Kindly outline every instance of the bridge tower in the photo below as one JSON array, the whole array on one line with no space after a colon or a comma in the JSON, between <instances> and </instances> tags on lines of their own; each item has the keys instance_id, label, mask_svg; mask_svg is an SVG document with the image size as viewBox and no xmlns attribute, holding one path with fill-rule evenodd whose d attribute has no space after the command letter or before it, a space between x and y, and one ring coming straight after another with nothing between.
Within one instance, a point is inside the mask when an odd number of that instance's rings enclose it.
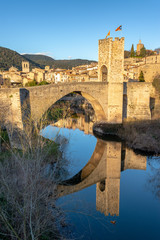
<instances>
[{"instance_id":1,"label":"bridge tower","mask_svg":"<svg viewBox=\"0 0 160 240\"><path fill-rule=\"evenodd\" d=\"M28 73L30 71L29 68L29 62L27 61L22 61L22 72L24 73Z\"/></svg>"},{"instance_id":2,"label":"bridge tower","mask_svg":"<svg viewBox=\"0 0 160 240\"><path fill-rule=\"evenodd\" d=\"M107 39L105 39L99 40L99 50L98 69L98 81L103 81L111 83L122 83L123 81L124 61L124 38L115 38L114 42L112 37Z\"/></svg>"},{"instance_id":3,"label":"bridge tower","mask_svg":"<svg viewBox=\"0 0 160 240\"><path fill-rule=\"evenodd\" d=\"M105 39L99 40L99 49L98 70L98 81L107 82L108 84L108 92L107 96L108 104L108 114L107 112L108 117L107 118L108 122L113 123L122 123L122 119L123 93L123 82L124 60L124 38L115 38L115 40L112 39L114 38L107 38L109 39Z\"/></svg>"}]
</instances>

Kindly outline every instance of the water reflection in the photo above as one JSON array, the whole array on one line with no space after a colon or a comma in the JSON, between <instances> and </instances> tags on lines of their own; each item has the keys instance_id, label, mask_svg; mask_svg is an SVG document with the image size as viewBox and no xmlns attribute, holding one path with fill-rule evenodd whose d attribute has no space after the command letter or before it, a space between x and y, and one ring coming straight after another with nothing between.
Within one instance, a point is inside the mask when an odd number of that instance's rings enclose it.
<instances>
[{"instance_id":1,"label":"water reflection","mask_svg":"<svg viewBox=\"0 0 160 240\"><path fill-rule=\"evenodd\" d=\"M145 156L137 155L131 150L126 148L122 142L108 141L104 141L100 139L97 139L97 143L94 151L90 159L86 165L76 175L71 178L67 180L62 182L58 187L58 193L59 197L61 197L72 193L77 192L92 185L96 184L96 209L105 215L114 215L119 216L120 189L120 181L121 171L129 169L146 170L146 166L147 160ZM63 127L71 129L75 129L77 128L83 131L87 134L92 134L93 122L87 121L85 115L79 115L79 118L73 119L75 118L61 119L57 123L53 124L58 127Z\"/></svg>"},{"instance_id":2,"label":"water reflection","mask_svg":"<svg viewBox=\"0 0 160 240\"><path fill-rule=\"evenodd\" d=\"M62 127L63 135L68 138L68 132L70 132L69 149L68 159L72 162L67 169L74 168L74 170L67 179L59 184L58 189L59 198L58 203L66 213L66 219L68 220L71 230L74 234L73 238L89 240L94 239L110 239L114 240L121 239L127 240L142 239L150 240L151 239L158 239L160 226L159 217L160 212L159 197L159 180L160 158L148 159L148 157L135 154L133 151L126 148L124 143L117 141L105 141L83 133L82 131L77 130L77 127L90 135L92 132L93 121L89 122L85 116L79 116L80 119L74 118L60 121L56 123L56 127L51 127L47 129L50 134L52 128Z\"/></svg>"},{"instance_id":3,"label":"water reflection","mask_svg":"<svg viewBox=\"0 0 160 240\"><path fill-rule=\"evenodd\" d=\"M160 157L149 157L148 160L148 164L150 168L150 173L147 183L148 183L148 187L153 193L156 197L158 199L160 199Z\"/></svg>"},{"instance_id":4,"label":"water reflection","mask_svg":"<svg viewBox=\"0 0 160 240\"><path fill-rule=\"evenodd\" d=\"M63 128L74 129L72 130L78 129L82 131L86 134L93 134L93 130L92 132L94 121L94 116L90 117L92 116L80 114L76 114L75 116L71 118L61 119L52 125L60 128L65 127Z\"/></svg>"},{"instance_id":5,"label":"water reflection","mask_svg":"<svg viewBox=\"0 0 160 240\"><path fill-rule=\"evenodd\" d=\"M120 181L121 171L128 169L146 170L146 157L144 156L136 155L133 151L128 149L124 149L122 142L114 142L112 141L108 142L98 139L96 147L94 152L91 158L84 168L77 174L73 177L61 183L58 187L58 193L59 197L60 197L79 191L92 185L96 183L96 209L102 213L106 215L119 215L120 188Z\"/></svg>"}]
</instances>

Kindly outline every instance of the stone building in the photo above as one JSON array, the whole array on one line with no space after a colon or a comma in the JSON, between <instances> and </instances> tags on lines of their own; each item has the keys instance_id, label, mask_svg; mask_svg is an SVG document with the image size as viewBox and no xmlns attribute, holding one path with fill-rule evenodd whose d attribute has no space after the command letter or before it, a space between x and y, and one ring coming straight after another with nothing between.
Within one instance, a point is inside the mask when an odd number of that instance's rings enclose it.
<instances>
[{"instance_id":1,"label":"stone building","mask_svg":"<svg viewBox=\"0 0 160 240\"><path fill-rule=\"evenodd\" d=\"M23 73L27 73L30 72L29 63L28 61L22 61L22 71Z\"/></svg>"},{"instance_id":2,"label":"stone building","mask_svg":"<svg viewBox=\"0 0 160 240\"><path fill-rule=\"evenodd\" d=\"M39 83L45 80L45 70L37 68L33 69L32 70L32 71L35 75L35 77L34 77L37 83Z\"/></svg>"},{"instance_id":3,"label":"stone building","mask_svg":"<svg viewBox=\"0 0 160 240\"><path fill-rule=\"evenodd\" d=\"M140 54L141 49L144 47L144 44L141 43L141 40L139 40L139 43L137 45L137 55L141 55Z\"/></svg>"}]
</instances>

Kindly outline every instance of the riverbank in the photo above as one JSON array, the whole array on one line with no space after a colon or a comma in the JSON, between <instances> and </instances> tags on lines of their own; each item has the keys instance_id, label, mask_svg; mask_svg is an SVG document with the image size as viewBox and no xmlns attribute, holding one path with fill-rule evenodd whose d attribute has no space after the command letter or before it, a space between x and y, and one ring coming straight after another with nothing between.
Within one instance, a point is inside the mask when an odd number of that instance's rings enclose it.
<instances>
[{"instance_id":1,"label":"riverbank","mask_svg":"<svg viewBox=\"0 0 160 240\"><path fill-rule=\"evenodd\" d=\"M126 144L128 147L133 149L151 153L158 154L160 153L160 120L152 120L150 121L139 121L125 122L122 124L111 124L100 122L102 123L95 123L93 128L93 132L97 135L104 136L115 136L126 142Z\"/></svg>"},{"instance_id":2,"label":"riverbank","mask_svg":"<svg viewBox=\"0 0 160 240\"><path fill-rule=\"evenodd\" d=\"M44 239L48 240L51 239L63 239L58 229L62 224L64 227L64 216L60 208L56 206L57 194L56 195L58 180L60 177L61 168L63 168L62 154L57 143L39 136L35 135L33 140L30 139L27 143L27 137L21 149L12 148L9 142L9 138L7 136L7 132L3 130L1 134L0 170L0 224L1 228L0 235L0 239L23 239L25 240L33 238Z\"/></svg>"}]
</instances>

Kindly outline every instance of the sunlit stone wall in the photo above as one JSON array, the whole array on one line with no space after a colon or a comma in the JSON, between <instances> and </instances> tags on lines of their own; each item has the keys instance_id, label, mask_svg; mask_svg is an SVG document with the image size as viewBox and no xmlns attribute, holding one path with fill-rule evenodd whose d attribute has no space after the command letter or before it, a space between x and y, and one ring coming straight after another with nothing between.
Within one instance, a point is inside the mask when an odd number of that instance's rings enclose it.
<instances>
[{"instance_id":1,"label":"sunlit stone wall","mask_svg":"<svg viewBox=\"0 0 160 240\"><path fill-rule=\"evenodd\" d=\"M104 81L108 82L108 121L111 123L121 123L122 121L122 114L123 92L123 80L124 58L124 38L120 39L116 37L114 41L113 38L107 38L109 39L105 39L99 40L99 49L98 70L98 81L100 81L104 82Z\"/></svg>"},{"instance_id":2,"label":"sunlit stone wall","mask_svg":"<svg viewBox=\"0 0 160 240\"><path fill-rule=\"evenodd\" d=\"M128 82L127 85L127 119L130 120L149 120L151 119L150 104L150 97L151 85L150 83L138 82Z\"/></svg>"}]
</instances>

